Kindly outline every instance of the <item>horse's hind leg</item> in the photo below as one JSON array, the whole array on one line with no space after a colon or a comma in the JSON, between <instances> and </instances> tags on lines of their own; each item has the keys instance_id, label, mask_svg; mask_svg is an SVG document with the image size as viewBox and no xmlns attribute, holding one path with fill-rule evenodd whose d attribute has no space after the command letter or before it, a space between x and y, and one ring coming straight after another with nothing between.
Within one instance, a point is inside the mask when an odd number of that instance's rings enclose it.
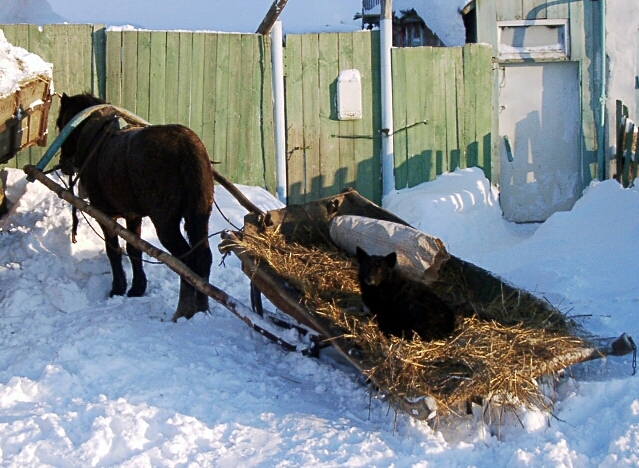
<instances>
[{"instance_id":1,"label":"horse's hind leg","mask_svg":"<svg viewBox=\"0 0 639 468\"><path fill-rule=\"evenodd\" d=\"M132 281L132 285L127 294L130 297L139 297L144 295L147 285L147 279L143 269L142 256L142 251L131 244L127 242L126 247L127 253L131 263L133 276ZM131 231L140 236L141 232L142 217L134 217L136 218L127 219L127 228Z\"/></svg>"},{"instance_id":2,"label":"horse's hind leg","mask_svg":"<svg viewBox=\"0 0 639 468\"><path fill-rule=\"evenodd\" d=\"M196 214L185 219L185 228L191 245L193 250L186 259L187 263L194 272L207 281L209 280L212 262L212 255L208 240L208 232L209 214ZM208 296L197 289L195 293L196 299L196 306L198 311L204 311L208 310Z\"/></svg>"},{"instance_id":3,"label":"horse's hind leg","mask_svg":"<svg viewBox=\"0 0 639 468\"><path fill-rule=\"evenodd\" d=\"M180 225L179 220L171 222L166 220L159 220L153 219L153 220L159 240L166 249L174 256L185 263L190 269L194 268L189 260L192 256L189 252L191 248L180 232ZM199 310L196 301L196 292L195 288L182 278L180 278L180 290L178 304L172 319L174 322L181 317L189 319Z\"/></svg>"},{"instance_id":4,"label":"horse's hind leg","mask_svg":"<svg viewBox=\"0 0 639 468\"><path fill-rule=\"evenodd\" d=\"M122 256L117 235L104 226L101 226L105 237L106 253L109 260L112 271L112 288L109 295L111 297L118 295L125 295L127 283L125 273L122 264Z\"/></svg>"}]
</instances>

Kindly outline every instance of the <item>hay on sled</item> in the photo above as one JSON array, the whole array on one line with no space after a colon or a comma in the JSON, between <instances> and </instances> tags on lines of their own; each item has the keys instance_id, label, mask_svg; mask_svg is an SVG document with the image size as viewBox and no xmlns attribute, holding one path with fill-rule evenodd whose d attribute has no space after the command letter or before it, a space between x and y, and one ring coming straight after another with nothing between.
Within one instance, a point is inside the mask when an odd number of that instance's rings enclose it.
<instances>
[{"instance_id":1,"label":"hay on sled","mask_svg":"<svg viewBox=\"0 0 639 468\"><path fill-rule=\"evenodd\" d=\"M242 269L251 280L252 301L260 302L253 293L264 294L278 309L317 334L355 368L369 377L371 383L399 409L420 420L457 412L462 405L480 398L487 407L497 403L501 408L516 409L522 406L549 409L552 403L545 399L537 383L537 378L562 370L575 363L610 356L622 356L637 350L633 340L625 333L615 340L589 337L571 320L546 301L528 292L516 288L477 266L444 252L437 253L441 241L437 240L428 247L407 247L408 257L430 258L430 266L418 274L445 303L456 311L457 325L455 332L446 340L424 342L415 337L403 340L383 335L363 307L357 279L358 265L352 250L332 237L332 228L346 217L363 217L377 224L389 223L410 228L406 222L363 197L351 188L337 195L264 213L239 200L248 210L242 231L221 233L220 252L236 254L242 263ZM347 230L344 237L353 238L354 230ZM371 233L370 225L364 228L364 238Z\"/></svg>"},{"instance_id":2,"label":"hay on sled","mask_svg":"<svg viewBox=\"0 0 639 468\"><path fill-rule=\"evenodd\" d=\"M540 376L556 372L573 363L572 358L590 346L586 339L578 336L576 325L547 303L526 292L509 289L487 302L476 285L468 285L467 277L459 273L459 263L444 263L439 271L439 279L431 285L434 291L457 311L456 331L448 339L424 342L417 336L407 339L388 337L380 332L375 322L364 310L357 278L358 264L354 257L337 248L321 233L299 232L291 242L276 229L259 232L245 232L239 241L239 248L258 262L265 263L301 294L301 301L306 308L334 323L343 333L343 338L351 340L361 352L362 367L369 378L396 403L427 396L435 402L438 416L456 412L462 405L479 397L486 403L497 403L513 410L522 405L531 408L549 409L551 404L542 394L535 380Z\"/></svg>"}]
</instances>

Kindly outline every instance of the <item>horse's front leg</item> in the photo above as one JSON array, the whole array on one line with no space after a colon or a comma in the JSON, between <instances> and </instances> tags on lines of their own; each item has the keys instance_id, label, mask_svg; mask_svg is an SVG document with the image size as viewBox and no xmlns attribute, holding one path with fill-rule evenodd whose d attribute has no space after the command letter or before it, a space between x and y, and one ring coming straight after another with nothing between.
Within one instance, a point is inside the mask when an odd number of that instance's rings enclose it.
<instances>
[{"instance_id":1,"label":"horse's front leg","mask_svg":"<svg viewBox=\"0 0 639 468\"><path fill-rule=\"evenodd\" d=\"M131 297L139 297L144 295L147 285L147 279L143 268L142 255L142 251L128 242L125 247L131 263L133 276L132 281L132 285L126 296ZM135 217L137 218L127 219L127 228L138 236L141 236L141 231L142 217Z\"/></svg>"},{"instance_id":2,"label":"horse's front leg","mask_svg":"<svg viewBox=\"0 0 639 468\"><path fill-rule=\"evenodd\" d=\"M117 234L104 226L101 226L105 237L106 253L110 263L112 271L112 288L108 297L125 294L127 285L126 276L122 264L122 254L120 248Z\"/></svg>"}]
</instances>

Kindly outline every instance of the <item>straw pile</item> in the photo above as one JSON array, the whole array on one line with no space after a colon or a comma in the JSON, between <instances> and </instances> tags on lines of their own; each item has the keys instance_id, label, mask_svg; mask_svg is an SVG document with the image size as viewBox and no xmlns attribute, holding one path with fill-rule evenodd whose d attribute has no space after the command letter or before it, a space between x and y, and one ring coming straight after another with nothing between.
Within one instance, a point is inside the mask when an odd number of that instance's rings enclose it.
<instances>
[{"instance_id":1,"label":"straw pile","mask_svg":"<svg viewBox=\"0 0 639 468\"><path fill-rule=\"evenodd\" d=\"M307 308L333 321L344 331L344 337L353 340L361 350L369 377L379 388L387 390L392 403L427 395L437 403L437 416L455 413L466 403L481 398L485 405L499 404L507 409L517 409L522 405L531 408L550 409L552 403L543 396L535 380L540 376L557 372L570 364L565 357L585 347L588 343L575 335L576 327L554 308L529 294L514 293L483 304L456 272L443 266L433 288L445 301L455 307L458 315L455 334L446 340L424 342L416 335L409 339L389 338L380 332L375 322L363 309L357 277L358 264L356 259L330 245L303 246L296 243L288 243L278 233L268 232L258 236L244 235L241 245L254 259L266 262L281 276L304 295L302 300Z\"/></svg>"}]
</instances>

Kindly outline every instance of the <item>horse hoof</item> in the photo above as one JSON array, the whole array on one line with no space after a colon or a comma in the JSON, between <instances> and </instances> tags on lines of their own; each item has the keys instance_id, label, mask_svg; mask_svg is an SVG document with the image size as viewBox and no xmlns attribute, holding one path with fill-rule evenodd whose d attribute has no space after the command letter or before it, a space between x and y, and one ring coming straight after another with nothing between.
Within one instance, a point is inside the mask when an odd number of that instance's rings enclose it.
<instances>
[{"instance_id":1,"label":"horse hoof","mask_svg":"<svg viewBox=\"0 0 639 468\"><path fill-rule=\"evenodd\" d=\"M139 275L134 278L132 282L131 288L129 290L127 294L128 297L140 297L144 295L146 290L147 285L147 281L145 275Z\"/></svg>"},{"instance_id":2,"label":"horse hoof","mask_svg":"<svg viewBox=\"0 0 639 468\"><path fill-rule=\"evenodd\" d=\"M179 318L185 318L189 320L194 316L197 311L184 312L182 311L176 311L173 316L172 319L173 322L177 322Z\"/></svg>"},{"instance_id":3,"label":"horse hoof","mask_svg":"<svg viewBox=\"0 0 639 468\"><path fill-rule=\"evenodd\" d=\"M112 289L109 294L110 299L111 298L115 296L122 296L125 294L125 290L123 290L121 291Z\"/></svg>"}]
</instances>

